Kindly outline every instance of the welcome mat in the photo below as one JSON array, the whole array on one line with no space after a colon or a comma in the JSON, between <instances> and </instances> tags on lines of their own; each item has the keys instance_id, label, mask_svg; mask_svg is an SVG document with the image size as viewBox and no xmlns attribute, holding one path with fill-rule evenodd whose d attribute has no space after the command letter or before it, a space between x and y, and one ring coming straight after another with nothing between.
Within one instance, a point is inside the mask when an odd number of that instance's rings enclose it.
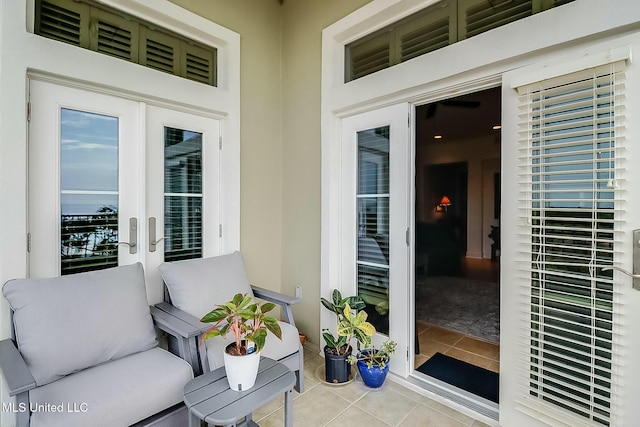
<instances>
[{"instance_id":1,"label":"welcome mat","mask_svg":"<svg viewBox=\"0 0 640 427\"><path fill-rule=\"evenodd\" d=\"M438 352L427 361L418 367L417 371L438 379L456 387L462 389L491 401L498 403L499 389L499 374L488 370L448 356Z\"/></svg>"}]
</instances>

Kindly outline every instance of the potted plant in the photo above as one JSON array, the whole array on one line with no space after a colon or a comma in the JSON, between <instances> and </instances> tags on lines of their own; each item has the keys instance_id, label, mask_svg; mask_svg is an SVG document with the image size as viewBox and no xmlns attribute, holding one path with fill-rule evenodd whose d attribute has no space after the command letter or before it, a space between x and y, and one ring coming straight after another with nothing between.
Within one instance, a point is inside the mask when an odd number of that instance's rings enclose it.
<instances>
[{"instance_id":1,"label":"potted plant","mask_svg":"<svg viewBox=\"0 0 640 427\"><path fill-rule=\"evenodd\" d=\"M377 388L381 386L384 382L389 369L390 356L396 351L397 343L389 339L384 342L380 348L376 349L375 347L363 349L355 356L352 355L347 358L347 361L352 364L357 364L358 370L364 382L368 387Z\"/></svg>"},{"instance_id":2,"label":"potted plant","mask_svg":"<svg viewBox=\"0 0 640 427\"><path fill-rule=\"evenodd\" d=\"M371 342L371 338L376 332L375 327L367 321L367 313L361 310L365 307L364 301L358 296L343 297L339 290L335 289L332 293L332 301L321 298L322 305L336 314L336 335L324 328L322 334L326 344L324 348L325 360L325 381L332 383L344 383L351 379L350 365L347 361L347 357L352 354L351 341L356 338L359 349L361 344L368 348Z\"/></svg>"},{"instance_id":3,"label":"potted plant","mask_svg":"<svg viewBox=\"0 0 640 427\"><path fill-rule=\"evenodd\" d=\"M202 317L201 322L215 324L201 336L200 345L208 338L219 336L225 338L227 333L232 333L235 341L225 347L224 356L225 369L230 388L237 391L250 389L254 384L257 374L261 351L266 343L267 331L271 331L277 338L282 339L281 329L276 318L264 314L274 309L275 304L271 303L258 304L252 301L252 297L245 294L238 293L228 302L216 306L213 310Z\"/></svg>"}]
</instances>

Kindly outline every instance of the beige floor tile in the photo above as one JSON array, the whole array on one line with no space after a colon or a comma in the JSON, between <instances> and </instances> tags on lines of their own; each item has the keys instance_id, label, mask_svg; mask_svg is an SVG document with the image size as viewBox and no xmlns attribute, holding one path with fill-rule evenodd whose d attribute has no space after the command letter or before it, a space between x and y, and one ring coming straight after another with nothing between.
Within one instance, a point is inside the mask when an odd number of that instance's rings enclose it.
<instances>
[{"instance_id":1,"label":"beige floor tile","mask_svg":"<svg viewBox=\"0 0 640 427\"><path fill-rule=\"evenodd\" d=\"M423 404L437 411L442 413L463 423L467 425L471 424L474 420L471 417L432 399L425 399Z\"/></svg>"},{"instance_id":2,"label":"beige floor tile","mask_svg":"<svg viewBox=\"0 0 640 427\"><path fill-rule=\"evenodd\" d=\"M420 354L428 357L429 358L433 356L437 352L445 353L447 351L452 348L451 346L438 341L436 341L427 337L426 334L419 335Z\"/></svg>"},{"instance_id":3,"label":"beige floor tile","mask_svg":"<svg viewBox=\"0 0 640 427\"><path fill-rule=\"evenodd\" d=\"M421 333L432 327L433 326L425 322L418 320L416 323L416 325L417 333Z\"/></svg>"},{"instance_id":4,"label":"beige floor tile","mask_svg":"<svg viewBox=\"0 0 640 427\"><path fill-rule=\"evenodd\" d=\"M487 369L493 361L492 360L476 354L467 352L456 348L450 348L445 354L452 357L483 368Z\"/></svg>"},{"instance_id":5,"label":"beige floor tile","mask_svg":"<svg viewBox=\"0 0 640 427\"><path fill-rule=\"evenodd\" d=\"M479 340L471 337L465 336L457 343L456 343L455 347L460 349L486 357L493 360L499 360L499 346L495 344L484 341Z\"/></svg>"},{"instance_id":6,"label":"beige floor tile","mask_svg":"<svg viewBox=\"0 0 640 427\"><path fill-rule=\"evenodd\" d=\"M399 427L465 427L470 424L452 418L441 412L422 404L412 410L399 425Z\"/></svg>"},{"instance_id":7,"label":"beige floor tile","mask_svg":"<svg viewBox=\"0 0 640 427\"><path fill-rule=\"evenodd\" d=\"M364 384L358 384L355 380L351 382L344 385L335 385L326 383L321 383L321 387L326 387L329 391L349 402L352 403L363 397L367 392L367 390Z\"/></svg>"},{"instance_id":8,"label":"beige floor tile","mask_svg":"<svg viewBox=\"0 0 640 427\"><path fill-rule=\"evenodd\" d=\"M326 425L328 427L359 426L374 427L390 427L390 425L365 412L361 409L355 406L351 406L343 412L337 415L337 417Z\"/></svg>"},{"instance_id":9,"label":"beige floor tile","mask_svg":"<svg viewBox=\"0 0 640 427\"><path fill-rule=\"evenodd\" d=\"M453 346L463 338L464 338L464 335L457 332L445 329L439 327L433 326L426 331L420 334L418 338L422 339L423 335L426 339L436 341L442 343L446 345ZM421 348L421 354L422 352L422 346Z\"/></svg>"},{"instance_id":10,"label":"beige floor tile","mask_svg":"<svg viewBox=\"0 0 640 427\"><path fill-rule=\"evenodd\" d=\"M407 398L401 394L387 388L383 393L369 392L361 399L354 404L364 411L388 424L395 426L405 418L419 403Z\"/></svg>"},{"instance_id":11,"label":"beige floor tile","mask_svg":"<svg viewBox=\"0 0 640 427\"><path fill-rule=\"evenodd\" d=\"M471 427L491 427L491 426L485 423L478 420L474 420L473 424L471 424Z\"/></svg>"},{"instance_id":12,"label":"beige floor tile","mask_svg":"<svg viewBox=\"0 0 640 427\"><path fill-rule=\"evenodd\" d=\"M297 427L313 427L324 426L329 422L338 414L344 411L351 404L330 391L327 388L318 386L294 399L293 416L293 424ZM253 417L261 427L281 427L283 424L283 419L284 408L282 407L261 420Z\"/></svg>"},{"instance_id":13,"label":"beige floor tile","mask_svg":"<svg viewBox=\"0 0 640 427\"><path fill-rule=\"evenodd\" d=\"M421 402L424 400L424 396L390 380L384 382L383 387L388 387L389 389L417 402Z\"/></svg>"}]
</instances>

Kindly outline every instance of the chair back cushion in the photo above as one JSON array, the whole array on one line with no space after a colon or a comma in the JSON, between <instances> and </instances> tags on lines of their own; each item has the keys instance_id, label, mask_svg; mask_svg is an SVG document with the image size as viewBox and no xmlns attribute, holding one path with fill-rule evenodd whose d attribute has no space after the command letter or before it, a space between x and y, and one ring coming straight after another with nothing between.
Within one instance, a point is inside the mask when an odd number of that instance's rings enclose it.
<instances>
[{"instance_id":1,"label":"chair back cushion","mask_svg":"<svg viewBox=\"0 0 640 427\"><path fill-rule=\"evenodd\" d=\"M217 305L232 300L233 296L238 293L253 295L246 272L241 252L236 251L230 254L213 257L162 263L159 267L160 272L167 287L173 305L178 308L200 319Z\"/></svg>"},{"instance_id":2,"label":"chair back cushion","mask_svg":"<svg viewBox=\"0 0 640 427\"><path fill-rule=\"evenodd\" d=\"M144 274L142 264L137 264L47 279L17 279L8 281L3 287L3 292L14 312L13 319L17 345L38 386L49 383L69 374L157 346L157 339L147 300Z\"/></svg>"}]
</instances>

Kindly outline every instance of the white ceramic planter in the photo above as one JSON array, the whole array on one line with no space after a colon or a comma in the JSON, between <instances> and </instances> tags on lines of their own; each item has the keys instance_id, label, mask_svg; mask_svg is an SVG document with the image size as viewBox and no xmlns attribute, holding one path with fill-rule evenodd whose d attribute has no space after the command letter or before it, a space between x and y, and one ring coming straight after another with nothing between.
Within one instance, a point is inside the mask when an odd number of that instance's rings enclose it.
<instances>
[{"instance_id":1,"label":"white ceramic planter","mask_svg":"<svg viewBox=\"0 0 640 427\"><path fill-rule=\"evenodd\" d=\"M258 352L246 355L231 355L224 351L224 357L225 369L228 381L231 389L237 391L244 391L250 389L255 383L257 375L260 358L260 353Z\"/></svg>"}]
</instances>

